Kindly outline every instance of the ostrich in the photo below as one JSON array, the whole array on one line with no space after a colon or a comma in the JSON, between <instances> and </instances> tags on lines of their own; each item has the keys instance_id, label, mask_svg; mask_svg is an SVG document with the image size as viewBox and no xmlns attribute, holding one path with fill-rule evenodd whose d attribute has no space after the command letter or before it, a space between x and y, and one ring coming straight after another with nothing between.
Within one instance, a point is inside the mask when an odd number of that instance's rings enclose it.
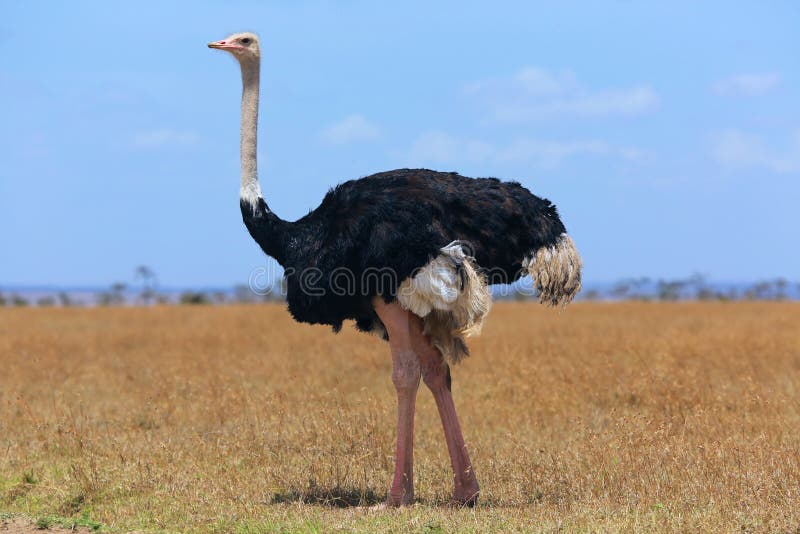
<instances>
[{"instance_id":1,"label":"ostrich","mask_svg":"<svg viewBox=\"0 0 800 534\"><path fill-rule=\"evenodd\" d=\"M451 391L450 366L468 354L465 338L479 332L492 304L487 280L509 282L530 273L543 304L566 305L580 289L581 259L553 204L532 194L518 182L503 182L495 178L474 178L423 169L399 169L341 183L329 191L318 208L295 222L284 221L272 212L262 194L257 177L257 127L259 92L260 50L258 37L252 33L237 33L207 46L231 53L240 63L243 86L241 110L241 174L240 207L246 229L264 252L284 266L289 313L299 322L330 325L338 333L344 320L354 320L358 330L375 333L388 342L392 360L392 381L396 389L398 426L394 475L385 504L396 507L414 502L413 427L416 394L421 380L432 391L439 413L454 474L454 502L470 506L476 504L480 488L460 428Z\"/></svg>"}]
</instances>

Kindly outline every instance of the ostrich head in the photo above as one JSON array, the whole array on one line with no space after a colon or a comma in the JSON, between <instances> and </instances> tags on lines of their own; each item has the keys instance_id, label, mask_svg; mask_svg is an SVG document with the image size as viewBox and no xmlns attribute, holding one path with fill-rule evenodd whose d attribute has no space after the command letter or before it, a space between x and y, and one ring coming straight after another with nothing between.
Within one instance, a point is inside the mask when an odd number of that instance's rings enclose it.
<instances>
[{"instance_id":1,"label":"ostrich head","mask_svg":"<svg viewBox=\"0 0 800 534\"><path fill-rule=\"evenodd\" d=\"M240 63L260 59L260 50L258 37L254 33L246 32L242 33L236 33L229 36L222 40L208 43L209 48L224 50L231 53Z\"/></svg>"}]
</instances>

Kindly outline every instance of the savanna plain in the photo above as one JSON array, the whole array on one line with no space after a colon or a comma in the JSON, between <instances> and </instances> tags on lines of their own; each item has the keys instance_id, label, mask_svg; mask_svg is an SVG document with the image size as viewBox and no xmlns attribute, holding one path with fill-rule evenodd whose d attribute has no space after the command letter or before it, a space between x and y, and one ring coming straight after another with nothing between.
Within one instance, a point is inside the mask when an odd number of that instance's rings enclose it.
<instances>
[{"instance_id":1,"label":"savanna plain","mask_svg":"<svg viewBox=\"0 0 800 534\"><path fill-rule=\"evenodd\" d=\"M392 474L395 432L395 403L387 344L347 327L337 336L326 328L295 324L281 305L195 306L71 309L0 309L0 528L76 528L80 530L213 532L431 532L474 531L800 532L800 303L577 303L560 312L530 304L497 302L481 337L471 339L472 356L453 368L453 390L465 435L483 492L474 510L448 506L453 476L432 396L421 386L416 421L416 505L400 510L372 510L384 497Z\"/></svg>"}]
</instances>

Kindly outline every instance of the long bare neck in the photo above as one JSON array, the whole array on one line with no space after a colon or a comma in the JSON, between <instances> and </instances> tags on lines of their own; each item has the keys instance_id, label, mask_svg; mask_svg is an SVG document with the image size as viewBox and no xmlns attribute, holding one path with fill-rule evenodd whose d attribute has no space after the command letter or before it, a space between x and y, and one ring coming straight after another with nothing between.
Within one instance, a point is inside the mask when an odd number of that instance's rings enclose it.
<instances>
[{"instance_id":1,"label":"long bare neck","mask_svg":"<svg viewBox=\"0 0 800 534\"><path fill-rule=\"evenodd\" d=\"M241 64L242 81L243 87L241 113L241 183L240 196L242 201L247 203L255 209L262 195L258 180L257 167L257 129L258 117L260 65L258 60L250 60Z\"/></svg>"},{"instance_id":2,"label":"long bare neck","mask_svg":"<svg viewBox=\"0 0 800 534\"><path fill-rule=\"evenodd\" d=\"M241 64L243 87L241 119L241 177L240 206L244 222L251 235L266 253L276 259L280 264L285 266L287 242L292 238L293 224L281 219L271 211L262 196L257 174L257 134L259 87L259 60L249 60Z\"/></svg>"}]
</instances>

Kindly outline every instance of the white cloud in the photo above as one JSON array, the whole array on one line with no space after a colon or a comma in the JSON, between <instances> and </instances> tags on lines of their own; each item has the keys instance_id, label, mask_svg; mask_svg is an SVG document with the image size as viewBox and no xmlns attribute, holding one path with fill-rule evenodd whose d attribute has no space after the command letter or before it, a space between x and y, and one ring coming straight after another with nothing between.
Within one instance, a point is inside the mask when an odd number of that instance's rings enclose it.
<instances>
[{"instance_id":1,"label":"white cloud","mask_svg":"<svg viewBox=\"0 0 800 534\"><path fill-rule=\"evenodd\" d=\"M791 173L800 171L800 130L795 131L787 150L783 151L777 151L767 146L761 137L753 134L736 130L726 130L715 135L713 141L713 155L717 161L729 167L737 168L744 167L761 167L779 173Z\"/></svg>"},{"instance_id":2,"label":"white cloud","mask_svg":"<svg viewBox=\"0 0 800 534\"><path fill-rule=\"evenodd\" d=\"M195 132L189 131L183 131L165 128L140 132L134 134L129 144L130 148L142 150L151 150L169 148L187 149L195 147L199 142L200 138Z\"/></svg>"},{"instance_id":3,"label":"white cloud","mask_svg":"<svg viewBox=\"0 0 800 534\"><path fill-rule=\"evenodd\" d=\"M510 77L493 77L464 85L465 94L489 94L494 96L498 94L520 92L530 95L548 95L562 93L577 86L574 74L569 71L551 72L534 67L525 67Z\"/></svg>"},{"instance_id":4,"label":"white cloud","mask_svg":"<svg viewBox=\"0 0 800 534\"><path fill-rule=\"evenodd\" d=\"M580 156L597 156L621 158L627 160L638 160L644 158L647 152L633 147L622 147L595 140L562 142L528 138L518 138L507 144L499 145L476 140L459 138L440 131L431 131L422 134L413 144L409 154L409 161L412 165L427 164L456 164L465 162L503 164L523 162L544 167L555 167L570 158Z\"/></svg>"},{"instance_id":5,"label":"white cloud","mask_svg":"<svg viewBox=\"0 0 800 534\"><path fill-rule=\"evenodd\" d=\"M552 117L572 116L577 117L605 117L614 115L631 116L643 114L657 107L660 98L651 88L644 86L624 90L603 92L553 99L540 103L500 105L495 107L493 114L494 119L506 123L521 122Z\"/></svg>"},{"instance_id":6,"label":"white cloud","mask_svg":"<svg viewBox=\"0 0 800 534\"><path fill-rule=\"evenodd\" d=\"M751 73L737 75L715 82L712 87L712 90L719 95L732 96L752 96L766 93L776 87L780 81L780 75L776 73Z\"/></svg>"},{"instance_id":7,"label":"white cloud","mask_svg":"<svg viewBox=\"0 0 800 534\"><path fill-rule=\"evenodd\" d=\"M660 103L659 95L650 87L642 84L627 88L599 91L591 91L580 84L574 74L569 71L552 72L534 67L525 67L512 76L490 78L464 86L464 94L482 99L489 108L491 121L503 123L516 123L555 117L579 117L634 116L654 110Z\"/></svg>"},{"instance_id":8,"label":"white cloud","mask_svg":"<svg viewBox=\"0 0 800 534\"><path fill-rule=\"evenodd\" d=\"M341 145L356 142L373 140L379 137L380 133L378 127L371 123L363 115L355 114L346 117L340 121L329 126L322 130L320 134L320 139L327 144L334 145Z\"/></svg>"}]
</instances>

